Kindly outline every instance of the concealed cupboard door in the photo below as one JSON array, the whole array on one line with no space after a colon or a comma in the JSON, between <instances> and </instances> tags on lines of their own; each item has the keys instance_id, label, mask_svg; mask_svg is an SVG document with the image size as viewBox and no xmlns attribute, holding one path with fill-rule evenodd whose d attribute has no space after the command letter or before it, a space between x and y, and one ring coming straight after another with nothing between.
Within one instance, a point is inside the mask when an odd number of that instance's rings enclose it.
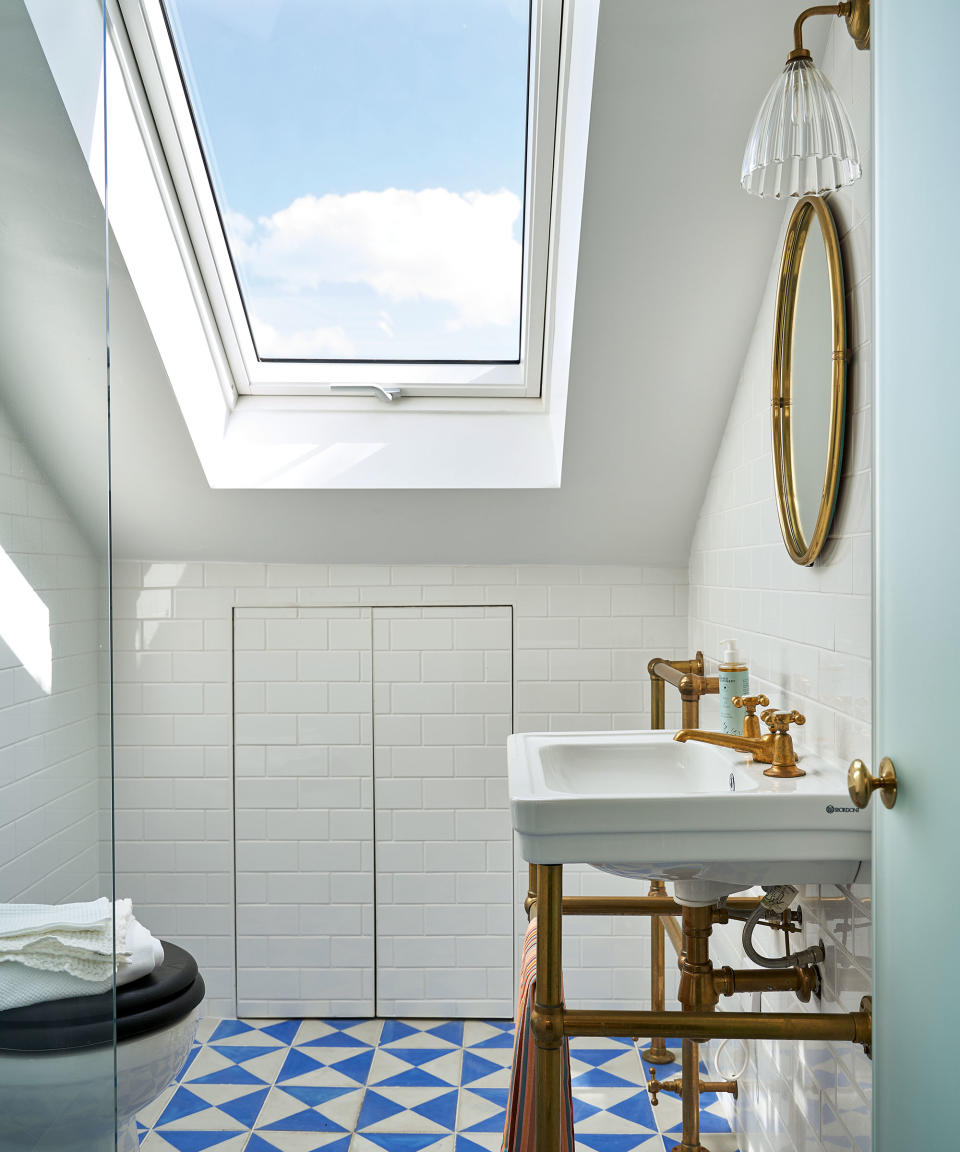
<instances>
[{"instance_id":1,"label":"concealed cupboard door","mask_svg":"<svg viewBox=\"0 0 960 1152\"><path fill-rule=\"evenodd\" d=\"M512 869L513 837L507 797L505 741L512 727L512 621L509 607L376 609L374 619L374 744L376 827L377 1014L381 1015L508 1016L513 1012Z\"/></svg>"},{"instance_id":2,"label":"concealed cupboard door","mask_svg":"<svg viewBox=\"0 0 960 1152\"><path fill-rule=\"evenodd\" d=\"M237 1001L240 1016L370 1016L374 1010L373 850L371 715L371 613L369 609L305 608L237 609L235 615L235 738Z\"/></svg>"}]
</instances>

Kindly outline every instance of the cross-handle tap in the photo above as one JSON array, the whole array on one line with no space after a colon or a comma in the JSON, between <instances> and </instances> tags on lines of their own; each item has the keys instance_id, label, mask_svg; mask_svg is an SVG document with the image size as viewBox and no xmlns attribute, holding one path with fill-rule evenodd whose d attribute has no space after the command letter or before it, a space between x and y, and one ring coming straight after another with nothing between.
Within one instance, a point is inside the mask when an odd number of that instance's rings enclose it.
<instances>
[{"instance_id":1,"label":"cross-handle tap","mask_svg":"<svg viewBox=\"0 0 960 1152\"><path fill-rule=\"evenodd\" d=\"M806 718L798 712L781 712L771 709L761 713L761 718L770 730L766 735L742 736L696 729L680 729L673 739L682 742L691 740L721 747L725 747L752 755L754 761L771 765L764 770L764 774L776 778L793 778L805 775L805 771L797 766L797 759L789 729L791 724L803 725Z\"/></svg>"},{"instance_id":2,"label":"cross-handle tap","mask_svg":"<svg viewBox=\"0 0 960 1152\"><path fill-rule=\"evenodd\" d=\"M743 724L743 735L747 737L761 737L760 723L756 715L756 710L758 706L766 708L770 702L766 695L760 694L751 696L736 696L732 698L733 707L745 709Z\"/></svg>"}]
</instances>

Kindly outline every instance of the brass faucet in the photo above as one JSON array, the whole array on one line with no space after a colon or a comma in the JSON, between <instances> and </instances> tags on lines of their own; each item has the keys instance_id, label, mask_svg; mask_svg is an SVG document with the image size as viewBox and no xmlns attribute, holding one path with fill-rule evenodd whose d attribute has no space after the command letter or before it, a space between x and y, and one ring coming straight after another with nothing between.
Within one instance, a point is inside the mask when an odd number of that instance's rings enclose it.
<instances>
[{"instance_id":1,"label":"brass faucet","mask_svg":"<svg viewBox=\"0 0 960 1152\"><path fill-rule=\"evenodd\" d=\"M761 715L761 720L771 729L766 735L742 736L696 729L680 729L673 739L682 742L690 740L727 748L751 754L755 762L770 764L763 774L777 778L793 778L805 775L804 771L797 766L797 759L789 729L791 724L800 725L805 724L805 717L797 711L781 712L768 708Z\"/></svg>"}]
</instances>

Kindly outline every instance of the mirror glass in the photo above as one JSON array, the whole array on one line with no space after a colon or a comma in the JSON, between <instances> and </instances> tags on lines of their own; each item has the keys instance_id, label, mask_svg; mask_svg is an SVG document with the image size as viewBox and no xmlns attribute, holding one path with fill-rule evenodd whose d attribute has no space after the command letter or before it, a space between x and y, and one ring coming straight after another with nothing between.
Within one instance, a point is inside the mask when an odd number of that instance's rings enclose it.
<instances>
[{"instance_id":1,"label":"mirror glass","mask_svg":"<svg viewBox=\"0 0 960 1152\"><path fill-rule=\"evenodd\" d=\"M826 202L817 197L804 197L798 204L787 231L778 293L773 388L774 451L781 527L788 552L797 563L811 564L825 542L836 498L841 450L845 378L845 342L842 275L836 231Z\"/></svg>"}]
</instances>

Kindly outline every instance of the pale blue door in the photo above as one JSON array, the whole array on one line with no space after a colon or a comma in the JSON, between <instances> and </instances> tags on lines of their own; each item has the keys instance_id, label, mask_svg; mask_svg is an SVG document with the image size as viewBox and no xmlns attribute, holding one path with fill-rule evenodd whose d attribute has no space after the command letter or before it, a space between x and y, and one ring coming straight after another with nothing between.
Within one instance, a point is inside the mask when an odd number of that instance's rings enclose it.
<instances>
[{"instance_id":1,"label":"pale blue door","mask_svg":"<svg viewBox=\"0 0 960 1152\"><path fill-rule=\"evenodd\" d=\"M874 1074L874 1150L884 1152L959 1146L954 1059L960 1021L960 925L956 882L960 867L960 694L956 669L960 639L960 205L960 1L875 0L872 6L875 95L876 419L876 695L872 770L885 755L895 762L900 787L896 806L889 811L874 800L875 889Z\"/></svg>"}]
</instances>

